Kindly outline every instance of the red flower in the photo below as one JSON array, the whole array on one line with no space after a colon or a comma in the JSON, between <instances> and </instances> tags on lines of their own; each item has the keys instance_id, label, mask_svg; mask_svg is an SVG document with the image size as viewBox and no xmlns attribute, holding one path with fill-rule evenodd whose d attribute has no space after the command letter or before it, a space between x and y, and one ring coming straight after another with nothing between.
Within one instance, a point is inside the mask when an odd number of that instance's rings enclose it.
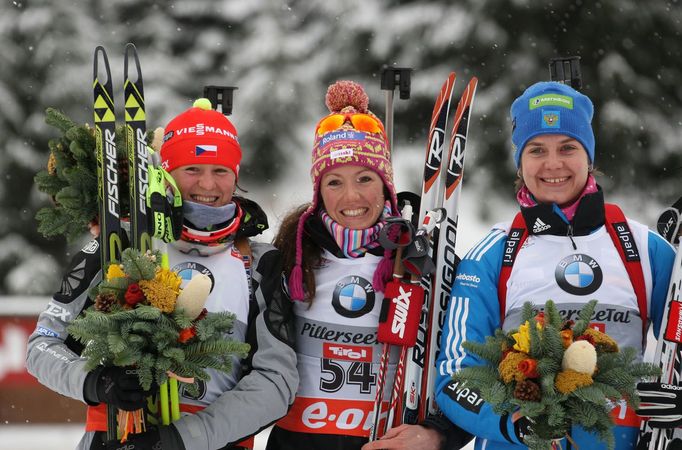
<instances>
[{"instance_id":1,"label":"red flower","mask_svg":"<svg viewBox=\"0 0 682 450\"><path fill-rule=\"evenodd\" d=\"M178 337L178 342L183 343L185 343L191 339L196 336L196 330L194 326L187 328L181 330Z\"/></svg>"},{"instance_id":2,"label":"red flower","mask_svg":"<svg viewBox=\"0 0 682 450\"><path fill-rule=\"evenodd\" d=\"M541 311L537 313L535 317L535 321L543 326L545 325L545 318L544 311Z\"/></svg>"},{"instance_id":3,"label":"red flower","mask_svg":"<svg viewBox=\"0 0 682 450\"><path fill-rule=\"evenodd\" d=\"M533 359L524 359L518 364L517 369L521 372L528 378L537 378L541 375L537 371L537 361Z\"/></svg>"},{"instance_id":4,"label":"red flower","mask_svg":"<svg viewBox=\"0 0 682 450\"><path fill-rule=\"evenodd\" d=\"M145 299L144 294L137 283L132 283L134 284L129 285L124 295L125 300L127 304L133 306Z\"/></svg>"}]
</instances>

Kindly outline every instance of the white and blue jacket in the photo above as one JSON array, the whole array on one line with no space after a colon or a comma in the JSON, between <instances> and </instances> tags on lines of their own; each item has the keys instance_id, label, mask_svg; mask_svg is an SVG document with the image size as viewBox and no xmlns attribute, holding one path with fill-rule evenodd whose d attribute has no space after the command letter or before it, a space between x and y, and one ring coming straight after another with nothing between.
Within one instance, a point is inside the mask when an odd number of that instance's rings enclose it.
<instances>
[{"instance_id":1,"label":"white and blue jacket","mask_svg":"<svg viewBox=\"0 0 682 450\"><path fill-rule=\"evenodd\" d=\"M463 341L483 342L499 328L509 330L520 325L522 305L528 301L541 307L549 299L554 301L565 319L575 318L584 304L593 299L599 300L592 320L623 347L634 347L643 352L642 324L636 296L622 260L604 226L604 207L602 192L584 196L571 225L557 215L558 209L540 205L523 211L530 235L519 251L508 280L506 304L502 313L498 296L498 283L509 223L496 225L489 234L471 249L459 264L442 335L441 350L437 362L436 399L443 413L458 426L476 436L475 449L516 449L525 448L517 436L510 416L498 416L476 391L458 385L450 375L464 367L485 364L480 358L465 351L462 346ZM675 253L672 246L645 226L628 219L628 223L639 250L647 295L648 318L657 336L661 322ZM614 432L617 450L635 448L639 423L632 410L615 411L616 426ZM606 449L606 444L578 427L572 427L571 436L580 449ZM535 226L536 235L533 230L538 217L542 220L543 227ZM563 449L571 447L564 438L561 444Z\"/></svg>"}]
</instances>

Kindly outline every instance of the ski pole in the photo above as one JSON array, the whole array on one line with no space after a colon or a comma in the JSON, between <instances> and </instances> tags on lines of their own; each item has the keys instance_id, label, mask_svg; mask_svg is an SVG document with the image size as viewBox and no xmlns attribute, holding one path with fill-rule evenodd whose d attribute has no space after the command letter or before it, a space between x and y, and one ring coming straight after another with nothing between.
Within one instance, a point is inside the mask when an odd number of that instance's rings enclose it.
<instances>
[{"instance_id":1,"label":"ski pole","mask_svg":"<svg viewBox=\"0 0 682 450\"><path fill-rule=\"evenodd\" d=\"M399 344L400 340L396 339L393 334L393 318L396 311L391 309L391 302L396 295L394 293L399 291L399 287L404 271L401 263L403 248L411 243L412 235L412 228L410 222L413 212L411 204L406 201L402 211L402 219L399 223L401 228L398 234L398 243L394 245L396 249L392 279L387 285L384 294L384 298L381 310L377 334L377 340L383 344L374 405L373 410L373 419L369 436L370 442L384 435L380 427L382 408L390 354L391 344ZM385 226L386 240L382 239L383 247L389 249L393 246ZM399 338L404 338L404 329ZM403 231L402 227L406 227L406 232ZM403 239L406 234L407 240Z\"/></svg>"}]
</instances>

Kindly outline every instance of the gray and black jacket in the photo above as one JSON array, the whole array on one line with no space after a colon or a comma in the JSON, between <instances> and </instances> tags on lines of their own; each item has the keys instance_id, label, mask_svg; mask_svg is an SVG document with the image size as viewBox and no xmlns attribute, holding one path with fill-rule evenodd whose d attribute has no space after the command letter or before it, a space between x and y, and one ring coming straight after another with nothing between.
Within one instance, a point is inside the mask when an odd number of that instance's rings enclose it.
<instances>
[{"instance_id":1,"label":"gray and black jacket","mask_svg":"<svg viewBox=\"0 0 682 450\"><path fill-rule=\"evenodd\" d=\"M241 265L250 281L250 292L244 300L245 323L236 322L233 337L248 342L251 347L249 355L236 366L232 374L213 374L204 392L213 392L212 400L203 410L191 415L185 415L173 424L181 436L185 449L218 449L230 446L258 432L285 415L294 398L298 385L295 354L293 350L293 323L290 301L282 289L280 252L269 244L250 242L252 254L251 270ZM80 355L84 347L68 334L67 326L94 302L87 293L101 281L99 246L96 240L86 245L73 259L71 267L63 278L61 288L53 297L39 317L36 329L29 338L27 353L27 370L44 385L58 393L85 402L84 387L86 376L85 361ZM248 200L235 198L245 212L237 237L253 237L268 227L265 215L257 204ZM185 259L208 266L207 261L215 256L185 255ZM94 432L86 434L78 448L91 449ZM241 294L230 289L230 296ZM222 281L216 276L215 285Z\"/></svg>"}]
</instances>

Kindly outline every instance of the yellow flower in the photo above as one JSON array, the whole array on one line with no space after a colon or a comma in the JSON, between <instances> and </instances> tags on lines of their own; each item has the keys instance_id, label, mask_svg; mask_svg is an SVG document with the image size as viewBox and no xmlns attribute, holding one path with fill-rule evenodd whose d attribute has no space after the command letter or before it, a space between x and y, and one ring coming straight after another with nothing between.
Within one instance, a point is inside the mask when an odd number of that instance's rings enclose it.
<instances>
[{"instance_id":1,"label":"yellow flower","mask_svg":"<svg viewBox=\"0 0 682 450\"><path fill-rule=\"evenodd\" d=\"M166 269L161 269L157 271L154 280L170 288L174 292L177 297L180 291L180 287L182 280L176 273L170 270Z\"/></svg>"},{"instance_id":2,"label":"yellow flower","mask_svg":"<svg viewBox=\"0 0 682 450\"><path fill-rule=\"evenodd\" d=\"M526 379L526 376L517 368L520 362L528 358L526 353L513 352L508 353L498 366L498 371L504 383L509 383L513 380L522 381Z\"/></svg>"},{"instance_id":3,"label":"yellow flower","mask_svg":"<svg viewBox=\"0 0 682 450\"><path fill-rule=\"evenodd\" d=\"M172 288L167 285L160 282L156 280L140 280L139 285L150 305L155 307L166 313L174 312L177 295Z\"/></svg>"},{"instance_id":4,"label":"yellow flower","mask_svg":"<svg viewBox=\"0 0 682 450\"><path fill-rule=\"evenodd\" d=\"M557 390L563 394L568 394L580 387L588 386L594 383L591 375L574 371L569 369L570 370L565 370L558 373L555 379L555 386Z\"/></svg>"},{"instance_id":5,"label":"yellow flower","mask_svg":"<svg viewBox=\"0 0 682 450\"><path fill-rule=\"evenodd\" d=\"M513 347L516 350L527 353L530 351L530 342L529 323L527 320L525 323L519 326L519 332L511 334L513 339L514 339L515 343Z\"/></svg>"},{"instance_id":6,"label":"yellow flower","mask_svg":"<svg viewBox=\"0 0 682 450\"><path fill-rule=\"evenodd\" d=\"M121 264L111 264L108 268L106 275L106 280L109 281L115 278L124 278L126 275Z\"/></svg>"}]
</instances>

